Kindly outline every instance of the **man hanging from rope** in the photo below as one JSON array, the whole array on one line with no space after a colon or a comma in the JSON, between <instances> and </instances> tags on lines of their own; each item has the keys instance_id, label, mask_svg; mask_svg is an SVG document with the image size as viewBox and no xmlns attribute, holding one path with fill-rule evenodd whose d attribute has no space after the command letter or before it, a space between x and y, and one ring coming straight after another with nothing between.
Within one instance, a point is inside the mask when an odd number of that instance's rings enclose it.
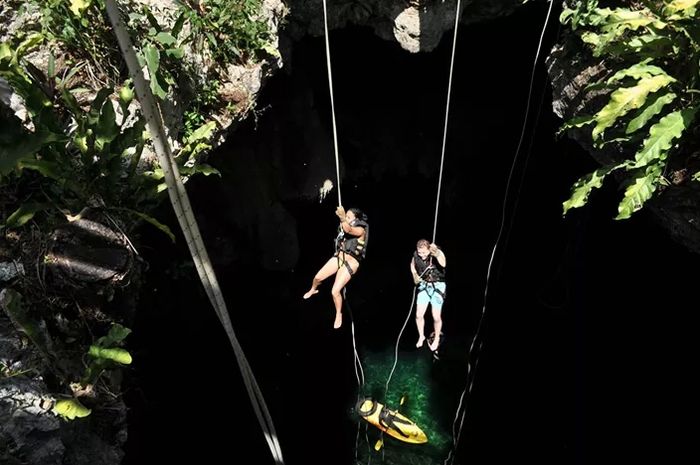
<instances>
[{"instance_id":1,"label":"man hanging from rope","mask_svg":"<svg viewBox=\"0 0 700 465\"><path fill-rule=\"evenodd\" d=\"M343 207L339 206L335 211L340 220L339 236L336 240L336 252L317 273L313 279L311 289L304 294L303 298L307 299L319 292L317 289L321 282L332 275L336 275L333 287L331 292L335 306L336 314L333 328L338 329L342 324L342 306L343 302L342 291L353 275L357 272L360 262L365 256L368 237L368 225L366 215L358 209L354 208L349 209L346 213Z\"/></svg>"},{"instance_id":2,"label":"man hanging from rope","mask_svg":"<svg viewBox=\"0 0 700 465\"><path fill-rule=\"evenodd\" d=\"M434 324L434 338L429 347L432 352L438 349L442 325L441 312L445 297L446 289L445 277L446 265L446 256L438 246L430 243L425 239L421 239L417 243L410 266L414 281L418 289L416 308L416 321L419 337L416 347L421 348L425 340L424 329L424 315L430 303Z\"/></svg>"}]
</instances>

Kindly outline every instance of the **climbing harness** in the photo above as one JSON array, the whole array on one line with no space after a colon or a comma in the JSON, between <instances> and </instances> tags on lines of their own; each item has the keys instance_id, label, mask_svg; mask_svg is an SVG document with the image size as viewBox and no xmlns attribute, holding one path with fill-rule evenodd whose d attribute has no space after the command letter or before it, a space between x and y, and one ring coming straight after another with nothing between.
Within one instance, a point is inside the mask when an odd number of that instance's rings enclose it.
<instances>
[{"instance_id":1,"label":"climbing harness","mask_svg":"<svg viewBox=\"0 0 700 465\"><path fill-rule=\"evenodd\" d=\"M483 342L480 338L480 334L486 312L489 286L494 259L504 231L506 222L506 212L511 183L524 137L530 110L534 79L537 62L541 51L544 34L548 25L554 1L549 0L549 6L543 27L540 36L531 74L525 114L520 136L507 181L502 209L501 220L498 235L493 245L487 269L483 299L482 310L476 330L471 342L467 356L467 383L461 395L453 423L453 436L452 447L443 465L453 464L457 447L460 440L465 418L468 398L471 393L474 383L476 370L479 360L479 355ZM474 359L472 368L472 358Z\"/></svg>"},{"instance_id":2,"label":"climbing harness","mask_svg":"<svg viewBox=\"0 0 700 465\"><path fill-rule=\"evenodd\" d=\"M205 291L228 337L234 351L242 377L254 411L276 465L283 465L284 461L274 425L265 401L245 355L233 329L220 287L200 234L199 229L191 208L190 202L171 152L171 148L164 130L161 114L138 62L128 31L122 23L120 10L115 0L105 0L106 9L134 85L158 158L168 189L168 194Z\"/></svg>"}]
</instances>

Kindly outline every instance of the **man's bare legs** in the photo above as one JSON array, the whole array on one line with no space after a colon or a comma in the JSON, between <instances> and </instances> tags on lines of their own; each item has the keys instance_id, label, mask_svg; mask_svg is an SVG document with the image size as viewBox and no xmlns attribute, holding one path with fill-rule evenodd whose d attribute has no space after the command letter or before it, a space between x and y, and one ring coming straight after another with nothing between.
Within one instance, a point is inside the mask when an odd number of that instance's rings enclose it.
<instances>
[{"instance_id":1,"label":"man's bare legs","mask_svg":"<svg viewBox=\"0 0 700 465\"><path fill-rule=\"evenodd\" d=\"M417 304L416 309L416 324L418 332L419 338L416 344L416 348L421 348L425 340L424 329L424 316L426 312L428 303L424 304Z\"/></svg>"},{"instance_id":2,"label":"man's bare legs","mask_svg":"<svg viewBox=\"0 0 700 465\"><path fill-rule=\"evenodd\" d=\"M438 308L432 307L432 315L434 323L434 337L433 342L429 345L430 351L435 351L439 346L442 325L441 314L441 307Z\"/></svg>"},{"instance_id":3,"label":"man's bare legs","mask_svg":"<svg viewBox=\"0 0 700 465\"><path fill-rule=\"evenodd\" d=\"M312 285L310 289L303 296L304 299L307 299L319 292L317 289L321 282L329 277L334 274L338 270L338 266L339 262L337 257L332 257L317 273L314 277L312 281Z\"/></svg>"}]
</instances>

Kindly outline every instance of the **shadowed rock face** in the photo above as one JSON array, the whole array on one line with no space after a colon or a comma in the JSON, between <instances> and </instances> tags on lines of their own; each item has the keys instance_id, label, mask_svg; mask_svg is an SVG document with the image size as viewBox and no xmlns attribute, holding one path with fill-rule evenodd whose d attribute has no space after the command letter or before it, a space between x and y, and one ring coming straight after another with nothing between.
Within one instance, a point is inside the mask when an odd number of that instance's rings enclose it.
<instances>
[{"instance_id":1,"label":"shadowed rock face","mask_svg":"<svg viewBox=\"0 0 700 465\"><path fill-rule=\"evenodd\" d=\"M328 25L330 29L336 29L351 25L369 26L383 39L397 42L408 52L425 52L434 50L445 32L453 29L457 0L327 0ZM290 0L291 15L287 32L295 39L308 35L319 36L324 34L323 11L322 0ZM508 14L524 2L515 0L463 0L461 4L461 22L470 23L494 18Z\"/></svg>"},{"instance_id":2,"label":"shadowed rock face","mask_svg":"<svg viewBox=\"0 0 700 465\"><path fill-rule=\"evenodd\" d=\"M552 107L555 114L565 120L580 114L591 114L596 112L608 98L606 91L596 90L587 91L586 86L606 75L608 71L604 59L593 57L579 46L580 41L571 40L567 35L553 48L546 62L552 88ZM660 195L647 203L646 207L675 240L694 252L700 253L700 184L691 180L691 175L698 170L687 166L681 166L671 158L666 176L671 182L670 186L660 186ZM601 149L593 147L590 131L591 127L570 129L567 134L579 143L596 161L602 165L634 157L634 154L621 152L615 144L609 144ZM698 140L697 128L695 134L687 134L685 146L680 149L691 155L691 163L698 163L699 151L693 140Z\"/></svg>"}]
</instances>

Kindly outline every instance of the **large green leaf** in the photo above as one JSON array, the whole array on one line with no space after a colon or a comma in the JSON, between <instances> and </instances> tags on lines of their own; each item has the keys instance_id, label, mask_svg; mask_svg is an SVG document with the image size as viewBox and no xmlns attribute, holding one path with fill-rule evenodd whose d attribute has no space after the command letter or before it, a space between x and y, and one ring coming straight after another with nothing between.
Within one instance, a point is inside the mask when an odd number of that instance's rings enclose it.
<instances>
[{"instance_id":1,"label":"large green leaf","mask_svg":"<svg viewBox=\"0 0 700 465\"><path fill-rule=\"evenodd\" d=\"M679 14L678 17L689 17L694 16L697 10L697 6L700 0L673 0L665 6L664 13L670 16L670 15Z\"/></svg>"},{"instance_id":2,"label":"large green leaf","mask_svg":"<svg viewBox=\"0 0 700 465\"><path fill-rule=\"evenodd\" d=\"M111 326L109 331L107 335L98 339L97 344L103 347L111 347L122 342L132 331L128 328L120 324L116 323Z\"/></svg>"},{"instance_id":3,"label":"large green leaf","mask_svg":"<svg viewBox=\"0 0 700 465\"><path fill-rule=\"evenodd\" d=\"M673 141L681 136L684 131L691 123L694 118L697 108L689 108L668 114L650 128L649 137L644 141L642 149L635 155L635 162L630 169L640 168L650 164L655 160L663 161L666 159L667 151L671 148Z\"/></svg>"},{"instance_id":4,"label":"large green leaf","mask_svg":"<svg viewBox=\"0 0 700 465\"><path fill-rule=\"evenodd\" d=\"M618 71L605 82L609 85L626 77L631 77L637 80L653 76L666 74L666 72L661 68L657 66L648 64L652 60L649 58L632 66Z\"/></svg>"},{"instance_id":5,"label":"large green leaf","mask_svg":"<svg viewBox=\"0 0 700 465\"><path fill-rule=\"evenodd\" d=\"M94 358L108 360L127 365L132 363L132 356L127 350L120 348L107 348L94 345L91 345L87 353Z\"/></svg>"},{"instance_id":6,"label":"large green leaf","mask_svg":"<svg viewBox=\"0 0 700 465\"><path fill-rule=\"evenodd\" d=\"M98 124L104 103L113 92L113 89L108 87L100 89L91 103L90 109L87 115L87 121L90 126ZM75 115L78 116L83 113L79 109L79 113Z\"/></svg>"},{"instance_id":7,"label":"large green leaf","mask_svg":"<svg viewBox=\"0 0 700 465\"><path fill-rule=\"evenodd\" d=\"M581 115L576 117L575 117L563 124L557 132L558 134L569 129L575 128L579 128L595 121L595 115Z\"/></svg>"},{"instance_id":8,"label":"large green leaf","mask_svg":"<svg viewBox=\"0 0 700 465\"><path fill-rule=\"evenodd\" d=\"M667 25L648 10L630 10L623 8L617 8L612 11L612 13L606 16L600 27L601 31L608 33L613 33L617 36L628 30L636 30L641 27L653 25L657 29L662 29Z\"/></svg>"},{"instance_id":9,"label":"large green leaf","mask_svg":"<svg viewBox=\"0 0 700 465\"><path fill-rule=\"evenodd\" d=\"M48 132L43 132L36 134L29 133L20 128L13 128L9 121L1 121L5 124L1 131L7 131L0 135L0 176L5 175L19 166L21 162L33 160L35 155L45 146L52 143L66 140L62 135Z\"/></svg>"},{"instance_id":10,"label":"large green leaf","mask_svg":"<svg viewBox=\"0 0 700 465\"><path fill-rule=\"evenodd\" d=\"M650 199L655 191L660 179L665 163L658 162L639 170L637 175L631 178L627 185L625 192L624 197L618 207L618 214L615 218L616 220L627 219L635 212L641 209L646 201Z\"/></svg>"},{"instance_id":11,"label":"large green leaf","mask_svg":"<svg viewBox=\"0 0 700 465\"><path fill-rule=\"evenodd\" d=\"M91 410L84 406L76 399L64 399L57 401L52 410L54 414L61 416L65 419L72 420L76 418L81 418L86 417L91 414Z\"/></svg>"},{"instance_id":12,"label":"large green leaf","mask_svg":"<svg viewBox=\"0 0 700 465\"><path fill-rule=\"evenodd\" d=\"M106 100L102 107L98 122L95 128L95 146L98 151L103 150L105 144L113 141L120 133L120 129L116 122L116 116L111 99L106 99Z\"/></svg>"},{"instance_id":13,"label":"large green leaf","mask_svg":"<svg viewBox=\"0 0 700 465\"><path fill-rule=\"evenodd\" d=\"M33 218L36 213L50 208L52 204L44 203L37 203L29 202L23 204L8 217L4 225L7 228L14 228L21 227Z\"/></svg>"},{"instance_id":14,"label":"large green leaf","mask_svg":"<svg viewBox=\"0 0 700 465\"><path fill-rule=\"evenodd\" d=\"M649 120L661 112L664 106L672 102L676 97L676 93L670 92L659 96L655 100L640 111L639 114L630 121L626 129L626 134L630 134L645 126Z\"/></svg>"},{"instance_id":15,"label":"large green leaf","mask_svg":"<svg viewBox=\"0 0 700 465\"><path fill-rule=\"evenodd\" d=\"M645 28L651 32L665 28L666 24L647 10L639 10L631 11L627 9L619 8L612 11L607 10L597 10L600 11L605 11L605 14L597 16L598 21L593 22L589 20L588 25L594 26L598 27L599 32L586 31L581 34L581 39L592 46L594 56L598 56L611 51L618 53L621 51L620 43L625 41L621 41L620 37L628 31L636 31L641 28Z\"/></svg>"},{"instance_id":16,"label":"large green leaf","mask_svg":"<svg viewBox=\"0 0 700 465\"><path fill-rule=\"evenodd\" d=\"M592 135L594 140L599 138L607 128L613 125L617 119L623 116L633 109L639 108L644 104L649 93L655 92L671 83L676 79L664 74L641 79L635 86L622 88L616 90L611 94L609 103L604 107L595 115L597 123L593 130Z\"/></svg>"},{"instance_id":17,"label":"large green leaf","mask_svg":"<svg viewBox=\"0 0 700 465\"><path fill-rule=\"evenodd\" d=\"M144 213L133 210L127 209L130 212L144 220L154 226L158 229L166 234L170 238L172 242L175 242L175 237L174 235L168 226L161 223L154 218Z\"/></svg>"},{"instance_id":18,"label":"large green leaf","mask_svg":"<svg viewBox=\"0 0 700 465\"><path fill-rule=\"evenodd\" d=\"M160 61L160 54L158 49L149 45L143 49L145 59L149 74L151 91L160 99L165 99L167 93L160 85L157 78Z\"/></svg>"},{"instance_id":19,"label":"large green leaf","mask_svg":"<svg viewBox=\"0 0 700 465\"><path fill-rule=\"evenodd\" d=\"M573 185L570 198L563 203L563 214L565 215L571 208L580 208L586 204L589 196L593 189L601 187L606 176L613 171L624 165L610 165L598 169L581 178Z\"/></svg>"}]
</instances>

